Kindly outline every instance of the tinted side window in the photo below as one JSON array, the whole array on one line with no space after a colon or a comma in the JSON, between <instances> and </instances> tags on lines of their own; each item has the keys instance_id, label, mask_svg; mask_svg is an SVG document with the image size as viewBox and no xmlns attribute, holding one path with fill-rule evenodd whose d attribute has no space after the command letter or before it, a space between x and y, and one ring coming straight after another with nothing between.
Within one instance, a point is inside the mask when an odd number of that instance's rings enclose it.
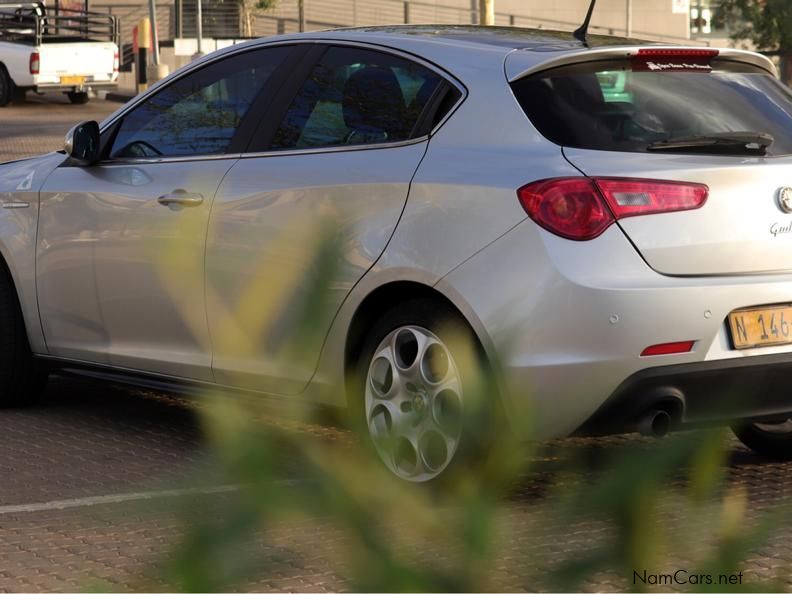
<instances>
[{"instance_id":1,"label":"tinted side window","mask_svg":"<svg viewBox=\"0 0 792 594\"><path fill-rule=\"evenodd\" d=\"M111 151L111 157L152 157L220 154L226 151L239 124L266 82L291 50L287 47L275 47L248 52L219 61L176 81L160 91L143 104L124 117Z\"/></svg>"},{"instance_id":2,"label":"tinted side window","mask_svg":"<svg viewBox=\"0 0 792 594\"><path fill-rule=\"evenodd\" d=\"M293 149L393 142L410 139L420 116L442 79L438 74L411 61L383 53L355 48L334 47L328 50L310 74L290 106L274 136L271 149Z\"/></svg>"}]
</instances>

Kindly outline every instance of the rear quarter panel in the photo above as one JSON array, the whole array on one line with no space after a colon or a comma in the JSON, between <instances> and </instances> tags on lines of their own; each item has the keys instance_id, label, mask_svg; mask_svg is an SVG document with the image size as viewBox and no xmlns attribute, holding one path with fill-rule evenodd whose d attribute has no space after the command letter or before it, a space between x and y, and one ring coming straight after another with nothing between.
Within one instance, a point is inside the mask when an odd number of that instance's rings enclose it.
<instances>
[{"instance_id":1,"label":"rear quarter panel","mask_svg":"<svg viewBox=\"0 0 792 594\"><path fill-rule=\"evenodd\" d=\"M448 273L527 218L517 199L516 189L531 181L547 177L581 175L562 156L561 149L540 136L523 113L511 92L504 75L504 51L477 51L475 60L456 61L452 73L467 87L468 95L430 140L427 152L413 180L405 209L393 236L381 257L350 293L339 312L328 337L317 372L309 389L314 397L332 393L327 387L343 382L345 346L349 324L355 312L366 296L378 287L394 281L407 280L437 288L463 312L489 354L493 357L492 340L463 291L441 281ZM483 276L479 282L486 284L491 280Z\"/></svg>"}]
</instances>

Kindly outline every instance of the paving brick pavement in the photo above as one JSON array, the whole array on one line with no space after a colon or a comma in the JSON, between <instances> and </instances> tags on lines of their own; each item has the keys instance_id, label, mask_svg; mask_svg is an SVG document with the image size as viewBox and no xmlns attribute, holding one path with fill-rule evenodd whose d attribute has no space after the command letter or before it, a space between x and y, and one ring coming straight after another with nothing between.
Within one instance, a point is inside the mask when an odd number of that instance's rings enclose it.
<instances>
[{"instance_id":1,"label":"paving brick pavement","mask_svg":"<svg viewBox=\"0 0 792 594\"><path fill-rule=\"evenodd\" d=\"M0 109L0 163L61 149L66 131L81 121L94 119L100 121L119 108L120 104L95 99L84 105L71 105L65 97L58 93L50 93L40 96L28 93L26 102L19 104L13 104Z\"/></svg>"},{"instance_id":2,"label":"paving brick pavement","mask_svg":"<svg viewBox=\"0 0 792 594\"><path fill-rule=\"evenodd\" d=\"M0 412L0 591L70 591L91 588L122 590L166 590L159 571L190 519L221 517L228 493L202 494L72 508L4 512L8 507L88 496L131 493L183 486L219 485L222 480L210 465L192 402L150 392L73 379L55 377L41 406ZM595 519L561 527L545 523L544 505L561 479L540 461L532 474L521 478L499 513L498 526L502 534L492 586L512 592L548 587L537 580L537 565L547 569L563 559L570 559L613 537L613 528ZM347 589L347 568L340 554L348 537L329 519L325 521L295 522L276 527L257 545L268 562L261 575L239 585L239 590L332 591ZM792 488L792 465L762 462L734 442L727 475L727 488L744 488L749 499L746 520L754 523L767 511L786 504ZM774 579L791 589L792 536L783 530L752 553L743 571L747 582ZM559 455L606 456L622 450L653 447L653 440L625 436L606 439L577 439L556 441L547 460ZM604 573L584 586L589 591L633 589L625 576ZM695 540L697 527L686 525L670 499L659 512L677 534L683 532ZM562 480L596 481L596 469ZM295 431L323 432L319 429L274 420ZM717 520L719 508L710 510L699 528ZM327 429L327 439L335 439L339 430ZM454 553L430 551L433 558Z\"/></svg>"}]
</instances>

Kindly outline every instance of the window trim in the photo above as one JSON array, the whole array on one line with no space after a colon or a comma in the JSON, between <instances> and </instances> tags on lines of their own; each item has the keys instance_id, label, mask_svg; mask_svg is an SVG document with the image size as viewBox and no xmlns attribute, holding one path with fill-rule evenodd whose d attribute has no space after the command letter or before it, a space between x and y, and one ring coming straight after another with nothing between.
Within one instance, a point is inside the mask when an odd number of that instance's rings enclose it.
<instances>
[{"instance_id":1,"label":"window trim","mask_svg":"<svg viewBox=\"0 0 792 594\"><path fill-rule=\"evenodd\" d=\"M299 76L294 76L295 84L291 85L272 102L278 110L273 118L274 123L270 123L266 141L268 148L261 150L250 150L252 142L242 154L243 158L263 156L306 154L387 148L393 148L426 141L432 137L453 114L467 97L469 91L462 83L448 72L435 64L415 54L380 44L340 40L322 40L313 42L322 49L306 54L306 60L300 66ZM398 141L344 146L312 147L288 149L270 149L273 136L294 99L299 92L306 78L327 51L335 47L348 47L364 49L391 55L415 63L432 71L438 75L443 83L453 86L459 93L458 99L445 115L430 131L418 137ZM256 131L267 125L264 113ZM424 111L432 105L431 101L424 107Z\"/></svg>"},{"instance_id":2,"label":"window trim","mask_svg":"<svg viewBox=\"0 0 792 594\"><path fill-rule=\"evenodd\" d=\"M423 136L411 139L382 143L351 145L347 145L324 147L312 147L297 149L284 149L242 153L238 158L243 159L284 156L292 156L306 154L330 153L356 151L375 150L408 146L423 143L427 141L429 136L424 134Z\"/></svg>"},{"instance_id":3,"label":"window trim","mask_svg":"<svg viewBox=\"0 0 792 594\"><path fill-rule=\"evenodd\" d=\"M117 166L138 165L142 165L166 163L191 162L212 160L237 159L241 156L241 153L229 153L179 156L159 157L132 157L108 159L97 162L96 166L108 167Z\"/></svg>"},{"instance_id":4,"label":"window trim","mask_svg":"<svg viewBox=\"0 0 792 594\"><path fill-rule=\"evenodd\" d=\"M301 39L287 39L234 46L216 56L210 55L187 68L177 76L162 81L170 85L200 69L219 61L246 52L280 46L295 46L304 45L324 48L322 53L331 46L354 47L387 53L415 62L437 73L444 81L457 89L460 97L440 121L425 135L404 141L337 147L315 147L285 150L246 151L213 155L200 155L148 158L109 159L100 161L97 165L115 165L148 164L205 160L223 158L246 158L264 156L305 154L312 153L369 150L399 147L426 141L436 134L467 98L468 90L466 86L448 71L424 58L413 53L377 43L329 39L314 37L308 37ZM139 96L123 109L102 122L100 126L100 135L112 130L128 113L159 91L163 84L159 82ZM259 118L253 121L256 131L262 125L266 114L256 98L248 115ZM313 52L305 50L296 66L302 73L302 67L307 65L308 73L318 60L309 60ZM298 89L288 98L287 106L292 101L304 81L304 77L293 76L299 81ZM272 103L279 102L286 89L279 89L272 97ZM292 56L285 61L290 62Z\"/></svg>"},{"instance_id":5,"label":"window trim","mask_svg":"<svg viewBox=\"0 0 792 594\"><path fill-rule=\"evenodd\" d=\"M425 129L428 123L430 124L432 119L436 116L437 111L450 93L454 92L455 88L446 79L442 79L441 83L435 89L415 123L413 130L420 130ZM457 100L448 111L446 115L450 115L456 108L462 97L458 97ZM439 127L440 122L431 129L426 131L425 135L432 135L434 127ZM442 121L445 121L446 117L445 115Z\"/></svg>"},{"instance_id":6,"label":"window trim","mask_svg":"<svg viewBox=\"0 0 792 594\"><path fill-rule=\"evenodd\" d=\"M95 165L117 165L165 163L176 162L212 160L226 158L238 158L241 153L240 144L248 145L253 132L246 132L249 128L248 123L255 126L260 118L260 114L280 96L282 84L288 79L291 70L301 66L309 52L302 44L291 41L285 41L281 43L258 44L241 48L237 51L224 52L210 60L202 61L170 80L167 85L157 84L120 112L103 122L100 128L101 149L103 153L101 160ZM157 157L132 157L110 158L109 154L118 131L125 117L164 88L215 64L219 61L234 58L244 54L282 46L293 47L281 64L277 66L273 72L272 77L276 83L273 92L268 92L266 85L254 98L247 112L232 136L226 152L189 155L180 155ZM241 134L246 134L247 138L240 141Z\"/></svg>"},{"instance_id":7,"label":"window trim","mask_svg":"<svg viewBox=\"0 0 792 594\"><path fill-rule=\"evenodd\" d=\"M257 134L268 112L279 107L282 96L292 88L292 79L301 79L308 71L308 65L312 63L314 49L301 44L295 44L285 62L273 72L272 81L267 81L264 87L255 98L240 124L229 146L235 150L229 152L244 153Z\"/></svg>"},{"instance_id":8,"label":"window trim","mask_svg":"<svg viewBox=\"0 0 792 594\"><path fill-rule=\"evenodd\" d=\"M323 44L316 44L305 53L302 60L296 67L294 73L290 76L269 105L269 112L261 111L257 114L257 118L253 123L254 132L250 137L242 153L259 152L251 150L251 146L259 144L258 140L264 140L260 143L269 147L277 130L286 114L291 104L299 93L308 77L314 68L326 53L329 48Z\"/></svg>"},{"instance_id":9,"label":"window trim","mask_svg":"<svg viewBox=\"0 0 792 594\"><path fill-rule=\"evenodd\" d=\"M127 115L132 110L158 92L166 85L170 85L202 68L207 67L221 60L252 51L285 45L297 46L302 42L290 39L267 43L255 44L239 44L226 49L211 53L194 63L189 64L182 72L178 70L168 77L154 84L146 91L138 95L118 111L111 115L100 124L100 134Z\"/></svg>"}]
</instances>

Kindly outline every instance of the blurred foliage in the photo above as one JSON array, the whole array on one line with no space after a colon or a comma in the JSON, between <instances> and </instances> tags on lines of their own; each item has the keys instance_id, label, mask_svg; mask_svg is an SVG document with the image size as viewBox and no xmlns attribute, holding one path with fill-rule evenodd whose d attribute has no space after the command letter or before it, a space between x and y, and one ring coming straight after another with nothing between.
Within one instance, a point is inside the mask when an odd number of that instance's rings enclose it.
<instances>
[{"instance_id":1,"label":"blurred foliage","mask_svg":"<svg viewBox=\"0 0 792 594\"><path fill-rule=\"evenodd\" d=\"M239 35L243 37L254 37L255 32L254 28L255 14L256 10L266 11L275 8L278 0L214 0L217 4L222 5L227 2L238 6L239 14ZM211 19L211 15L206 15L204 19Z\"/></svg>"},{"instance_id":2,"label":"blurred foliage","mask_svg":"<svg viewBox=\"0 0 792 594\"><path fill-rule=\"evenodd\" d=\"M355 591L477 591L505 589L504 565L529 589L570 591L597 588L604 576L627 591L682 589L686 590L773 589L769 583L654 585L636 581L634 572L662 573L682 569L719 575L739 572L746 557L786 522L783 514L748 519L746 492L723 481L728 441L724 430L692 432L651 443L633 442L626 448L567 447L561 442L537 450L508 430L491 430L489 455L472 462L441 489L406 483L391 475L367 446L368 435L304 430L315 424L317 409L302 402L300 396L274 404L280 418L272 420L273 405L259 400L208 393L199 407L211 451L227 481L239 489L220 497L210 510L186 505L184 536L163 564L164 580L173 590L202 592L252 589L285 562L303 568L319 556ZM291 246L289 235L298 232L305 251L277 270L281 282L262 287L254 274L235 311L229 311L229 337L213 337L218 343L238 341L243 325L254 335L282 334L283 315L291 321L287 340L275 341L276 347L297 357L301 342L315 340L317 312L327 306L324 296L345 246L333 227L305 228L297 220L273 240L272 254L278 254L278 242ZM482 372L474 377L465 392L465 408L477 416L493 397L491 376ZM162 282L177 295L183 293L179 253L163 259ZM476 368L472 345L452 345L461 367ZM528 474L533 485L548 485L537 493L523 493L519 484ZM282 538L284 530L298 531L303 541ZM238 351L255 348L242 340ZM327 532L339 535L328 543ZM262 264L278 267L277 259Z\"/></svg>"},{"instance_id":3,"label":"blurred foliage","mask_svg":"<svg viewBox=\"0 0 792 594\"><path fill-rule=\"evenodd\" d=\"M255 5L256 8L262 10L268 10L272 8L276 5L277 0L256 0Z\"/></svg>"},{"instance_id":4,"label":"blurred foliage","mask_svg":"<svg viewBox=\"0 0 792 594\"><path fill-rule=\"evenodd\" d=\"M253 22L255 17L254 12L255 9L267 11L275 7L278 0L235 0L239 3L240 9L240 32L243 37L254 37L254 27Z\"/></svg>"},{"instance_id":5,"label":"blurred foliage","mask_svg":"<svg viewBox=\"0 0 792 594\"><path fill-rule=\"evenodd\" d=\"M726 25L731 32L732 39L737 41L747 39L751 40L759 50L779 50L783 52L792 51L792 3L787 0L722 0L716 12L714 19L717 25Z\"/></svg>"}]
</instances>

